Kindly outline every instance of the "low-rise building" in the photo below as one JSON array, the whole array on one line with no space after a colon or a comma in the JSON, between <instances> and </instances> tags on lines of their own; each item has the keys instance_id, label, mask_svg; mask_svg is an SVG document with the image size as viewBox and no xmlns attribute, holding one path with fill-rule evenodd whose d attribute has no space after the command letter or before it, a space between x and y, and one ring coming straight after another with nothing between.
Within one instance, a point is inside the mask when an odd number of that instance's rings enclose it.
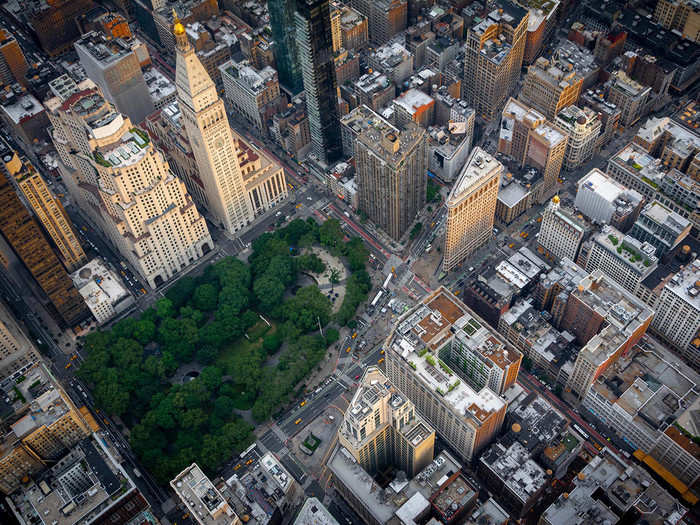
<instances>
[{"instance_id":1,"label":"low-rise building","mask_svg":"<svg viewBox=\"0 0 700 525\"><path fill-rule=\"evenodd\" d=\"M446 126L436 126L428 128L429 139L428 146L429 168L430 172L444 182L449 183L455 180L459 172L467 160L471 149L474 121L472 113L472 119L465 122L451 122Z\"/></svg>"},{"instance_id":2,"label":"low-rise building","mask_svg":"<svg viewBox=\"0 0 700 525\"><path fill-rule=\"evenodd\" d=\"M44 107L37 99L18 84L15 84L0 94L0 120L4 125L4 129L8 131L16 141L20 143L25 153L30 154L35 141L43 143L48 139L47 130L50 124Z\"/></svg>"},{"instance_id":3,"label":"low-rise building","mask_svg":"<svg viewBox=\"0 0 700 525\"><path fill-rule=\"evenodd\" d=\"M431 499L434 495L438 498L438 493L452 477L457 477L461 468L460 464L445 451L440 454L412 479L408 478L403 474L393 479L386 488L382 488L343 446L336 446L327 463L332 476L334 488L360 517L368 525L383 525L389 523L413 523L429 517L431 513ZM475 497L475 490L466 484L464 494L454 501L458 512L469 506Z\"/></svg>"},{"instance_id":4,"label":"low-rise building","mask_svg":"<svg viewBox=\"0 0 700 525\"><path fill-rule=\"evenodd\" d=\"M676 122L669 117L652 118L647 120L638 130L633 140L653 156L660 159L665 166L671 169L675 168L681 172L688 173L688 168L700 150L700 135Z\"/></svg>"},{"instance_id":5,"label":"low-rise building","mask_svg":"<svg viewBox=\"0 0 700 525\"><path fill-rule=\"evenodd\" d=\"M148 89L156 111L176 102L176 89L175 84L168 79L161 71L154 66L152 66L143 71L143 77Z\"/></svg>"},{"instance_id":6,"label":"low-rise building","mask_svg":"<svg viewBox=\"0 0 700 525\"><path fill-rule=\"evenodd\" d=\"M304 100L302 96L297 96L293 101L291 106L285 112L273 114L270 133L283 150L289 154L292 158L298 161L306 157L311 147L311 137L309 121Z\"/></svg>"},{"instance_id":7,"label":"low-rise building","mask_svg":"<svg viewBox=\"0 0 700 525\"><path fill-rule=\"evenodd\" d=\"M480 457L478 470L480 475L486 482L487 487L497 495L497 499L511 512L511 516L522 517L534 506L547 485L546 472L534 461L530 457L528 450L520 442L516 441L507 447L500 443L495 443Z\"/></svg>"},{"instance_id":8,"label":"low-rise building","mask_svg":"<svg viewBox=\"0 0 700 525\"><path fill-rule=\"evenodd\" d=\"M624 186L598 169L594 168L577 182L577 192L575 200L575 206L582 214L595 223L602 224L608 224L624 232L629 230L641 211L644 198L637 191L628 189Z\"/></svg>"},{"instance_id":9,"label":"low-rise building","mask_svg":"<svg viewBox=\"0 0 700 525\"><path fill-rule=\"evenodd\" d=\"M256 69L247 60L239 61L232 60L222 64L219 68L223 82L227 100L232 107L261 133L266 133L268 119L279 109L281 99L277 72L272 68L267 66L260 70Z\"/></svg>"},{"instance_id":10,"label":"low-rise building","mask_svg":"<svg viewBox=\"0 0 700 525\"><path fill-rule=\"evenodd\" d=\"M654 311L636 297L628 292L600 270L596 270L579 282L576 289L569 294L564 305L557 311L553 311L554 325L561 330L566 330L576 336L577 343L583 346L579 352L567 385L578 398L583 400L594 381L623 354L637 344L650 326Z\"/></svg>"},{"instance_id":11,"label":"low-rise building","mask_svg":"<svg viewBox=\"0 0 700 525\"><path fill-rule=\"evenodd\" d=\"M421 91L416 89L409 89L393 101L394 115L396 126L402 129L410 122L414 122L424 128L433 124L435 112L435 101L432 97Z\"/></svg>"},{"instance_id":12,"label":"low-rise building","mask_svg":"<svg viewBox=\"0 0 700 525\"><path fill-rule=\"evenodd\" d=\"M628 127L637 122L640 118L644 116L647 110L647 105L651 92L651 88L643 85L630 78L624 71L615 71L608 82L607 87L608 92L607 99L621 110L620 123L623 126Z\"/></svg>"},{"instance_id":13,"label":"low-rise building","mask_svg":"<svg viewBox=\"0 0 700 525\"><path fill-rule=\"evenodd\" d=\"M655 254L656 248L647 242L641 242L630 235L624 235L612 226L606 225L602 230L591 238L586 260L582 262L582 266L589 272L600 269L631 293L636 294L641 282L656 269L658 260Z\"/></svg>"},{"instance_id":14,"label":"low-rise building","mask_svg":"<svg viewBox=\"0 0 700 525\"><path fill-rule=\"evenodd\" d=\"M700 446L678 430L690 425L691 416L700 406L697 390L699 376L658 344L643 351L635 350L623 356L594 382L583 400L583 407L612 429L635 450L635 457L649 466L675 487L675 481L690 487L700 478ZM692 435L696 431L692 428L686 432ZM655 461L647 461L648 456ZM682 495L686 490L678 490Z\"/></svg>"},{"instance_id":15,"label":"low-rise building","mask_svg":"<svg viewBox=\"0 0 700 525\"><path fill-rule=\"evenodd\" d=\"M118 314L123 312L135 303L134 299L115 272L109 268L103 260L98 257L92 260L74 272L71 277L76 287L86 303L98 325L104 324Z\"/></svg>"},{"instance_id":16,"label":"low-rise building","mask_svg":"<svg viewBox=\"0 0 700 525\"><path fill-rule=\"evenodd\" d=\"M47 466L46 470L35 476L11 497L11 508L20 523L33 523L41 525L61 525L115 523L149 523L153 512L148 503L130 476L120 464L120 451L109 438L93 436L81 440L64 456Z\"/></svg>"},{"instance_id":17,"label":"low-rise building","mask_svg":"<svg viewBox=\"0 0 700 525\"><path fill-rule=\"evenodd\" d=\"M42 362L38 361L27 367L0 381L0 390L4 401L3 424L6 430L0 442L0 491L8 495L19 488L26 477L36 475L54 462L59 460L68 450L90 434L90 430L71 400Z\"/></svg>"},{"instance_id":18,"label":"low-rise building","mask_svg":"<svg viewBox=\"0 0 700 525\"><path fill-rule=\"evenodd\" d=\"M293 525L341 525L333 516L325 506L315 497L311 497L306 499L303 505L297 514Z\"/></svg>"},{"instance_id":19,"label":"low-rise building","mask_svg":"<svg viewBox=\"0 0 700 525\"><path fill-rule=\"evenodd\" d=\"M242 525L241 521L229 503L204 473L197 464L193 463L174 478L169 484L188 510L192 518L200 525Z\"/></svg>"},{"instance_id":20,"label":"low-rise building","mask_svg":"<svg viewBox=\"0 0 700 525\"><path fill-rule=\"evenodd\" d=\"M401 43L393 42L384 45L375 49L368 57L368 63L370 67L385 74L397 85L401 85L404 80L410 76L413 71L413 56Z\"/></svg>"},{"instance_id":21,"label":"low-rise building","mask_svg":"<svg viewBox=\"0 0 700 525\"><path fill-rule=\"evenodd\" d=\"M364 105L377 112L388 105L394 100L396 92L396 87L389 77L380 71L374 71L371 73L366 73L353 82L344 85L340 84L341 95L348 103L352 109Z\"/></svg>"},{"instance_id":22,"label":"low-rise building","mask_svg":"<svg viewBox=\"0 0 700 525\"><path fill-rule=\"evenodd\" d=\"M661 257L681 243L690 232L692 225L689 221L656 200L645 205L629 234L641 241L646 241L655 247L657 257Z\"/></svg>"},{"instance_id":23,"label":"low-rise building","mask_svg":"<svg viewBox=\"0 0 700 525\"><path fill-rule=\"evenodd\" d=\"M597 90L589 89L581 94L579 101L581 107L588 107L597 112L601 120L601 130L596 147L598 149L604 148L612 139L619 125L621 115L621 111L615 104L608 100L605 94L602 90Z\"/></svg>"},{"instance_id":24,"label":"low-rise building","mask_svg":"<svg viewBox=\"0 0 700 525\"><path fill-rule=\"evenodd\" d=\"M582 525L590 523L617 523L623 515L630 511L643 515L645 520L651 523L667 523L680 524L687 510L682 506L642 469L630 465L621 458L606 449L602 453L592 459L573 481L575 486L573 491L561 494L544 512L538 521L538 525L559 525L565 523L573 525Z\"/></svg>"}]
</instances>

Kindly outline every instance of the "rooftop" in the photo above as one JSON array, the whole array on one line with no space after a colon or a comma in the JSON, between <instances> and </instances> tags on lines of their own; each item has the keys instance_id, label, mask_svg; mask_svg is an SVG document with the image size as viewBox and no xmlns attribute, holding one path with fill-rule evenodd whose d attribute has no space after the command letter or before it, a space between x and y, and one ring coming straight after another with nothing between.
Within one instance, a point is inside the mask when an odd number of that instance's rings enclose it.
<instances>
[{"instance_id":1,"label":"rooftop","mask_svg":"<svg viewBox=\"0 0 700 525\"><path fill-rule=\"evenodd\" d=\"M565 431L568 425L568 419L542 396L534 394L526 397L519 405L509 412L511 419L518 422L520 428L512 436L530 451L539 443L543 447L558 440L559 436Z\"/></svg>"},{"instance_id":2,"label":"rooftop","mask_svg":"<svg viewBox=\"0 0 700 525\"><path fill-rule=\"evenodd\" d=\"M460 474L452 477L440 488L438 492L433 495L431 499L432 506L436 509L445 520L450 520L464 508L472 503L476 498L476 492Z\"/></svg>"},{"instance_id":3,"label":"rooftop","mask_svg":"<svg viewBox=\"0 0 700 525\"><path fill-rule=\"evenodd\" d=\"M143 77L149 90L152 100L156 102L174 94L176 90L175 84L168 79L162 72L155 67L152 66L143 72Z\"/></svg>"},{"instance_id":4,"label":"rooftop","mask_svg":"<svg viewBox=\"0 0 700 525\"><path fill-rule=\"evenodd\" d=\"M585 176L581 178L577 184L577 192L585 191L589 191L596 194L597 198L602 198L611 203L615 202L620 196L627 191L627 188L597 168L592 168Z\"/></svg>"},{"instance_id":5,"label":"rooftop","mask_svg":"<svg viewBox=\"0 0 700 525\"><path fill-rule=\"evenodd\" d=\"M609 82L611 88L619 91L626 96L635 98L643 96L652 89L651 88L643 85L630 78L624 71L619 70L612 73Z\"/></svg>"},{"instance_id":6,"label":"rooftop","mask_svg":"<svg viewBox=\"0 0 700 525\"><path fill-rule=\"evenodd\" d=\"M462 169L449 195L446 203L449 208L457 205L473 189L495 176L499 178L503 170L503 165L497 160L484 150L477 146L472 151L467 162Z\"/></svg>"},{"instance_id":7,"label":"rooftop","mask_svg":"<svg viewBox=\"0 0 700 525\"><path fill-rule=\"evenodd\" d=\"M509 513L502 508L493 498L490 498L480 505L470 516L470 520L466 522L466 525L486 525L507 523L510 518Z\"/></svg>"},{"instance_id":8,"label":"rooftop","mask_svg":"<svg viewBox=\"0 0 700 525\"><path fill-rule=\"evenodd\" d=\"M18 87L11 90L0 93L0 105L2 109L13 123L17 125L38 115L44 111L43 105L32 95L24 90Z\"/></svg>"},{"instance_id":9,"label":"rooftop","mask_svg":"<svg viewBox=\"0 0 700 525\"><path fill-rule=\"evenodd\" d=\"M525 503L536 495L546 484L546 475L544 471L536 462L531 459L528 451L520 442L516 441L507 448L500 443L493 444L481 457L479 461L488 467L521 502Z\"/></svg>"},{"instance_id":10,"label":"rooftop","mask_svg":"<svg viewBox=\"0 0 700 525\"><path fill-rule=\"evenodd\" d=\"M104 33L93 31L85 34L78 40L74 44L77 50L81 51L90 56L102 67L108 67L133 52L131 45L122 38L108 38Z\"/></svg>"},{"instance_id":11,"label":"rooftop","mask_svg":"<svg viewBox=\"0 0 700 525\"><path fill-rule=\"evenodd\" d=\"M683 507L663 489L642 469L629 465L605 448L600 454L592 459L574 480L575 487L572 492L563 494L545 510L543 517L550 523L564 523L574 525L587 525L591 523L618 523L621 516L614 514L612 507L622 514L633 506L644 516L643 520L649 523L679 523L687 510ZM605 505L606 498L611 507Z\"/></svg>"},{"instance_id":12,"label":"rooftop","mask_svg":"<svg viewBox=\"0 0 700 525\"><path fill-rule=\"evenodd\" d=\"M239 61L231 60L219 66L221 73L226 76L250 94L255 96L259 94L269 87L269 83L275 80L277 73L272 67L266 66L262 69L257 69L251 65L248 60Z\"/></svg>"},{"instance_id":13,"label":"rooftop","mask_svg":"<svg viewBox=\"0 0 700 525\"><path fill-rule=\"evenodd\" d=\"M528 196L531 190L526 185L522 184L517 180L512 178L504 178L501 179L501 184L498 195L498 200L508 207L511 208L515 206L525 198Z\"/></svg>"},{"instance_id":14,"label":"rooftop","mask_svg":"<svg viewBox=\"0 0 700 525\"><path fill-rule=\"evenodd\" d=\"M690 264L686 266L682 269L674 276L670 280L666 285L666 289L687 303L695 309L700 311L700 260L696 259Z\"/></svg>"},{"instance_id":15,"label":"rooftop","mask_svg":"<svg viewBox=\"0 0 700 525\"><path fill-rule=\"evenodd\" d=\"M600 270L596 270L579 282L577 288L572 294L587 306L605 318L610 328L623 333L626 338L630 336L653 315L654 311L636 297L624 289Z\"/></svg>"},{"instance_id":16,"label":"rooftop","mask_svg":"<svg viewBox=\"0 0 700 525\"><path fill-rule=\"evenodd\" d=\"M661 226L666 230L673 232L679 236L690 224L689 220L683 217L655 199L654 201L644 206L640 215L650 221Z\"/></svg>"},{"instance_id":17,"label":"rooftop","mask_svg":"<svg viewBox=\"0 0 700 525\"><path fill-rule=\"evenodd\" d=\"M371 513L378 522L385 523L391 519L395 514L400 515L404 513L400 510L408 503L404 511L409 511L417 506L425 507L429 506L429 499L450 477L461 469L461 465L446 452L442 452L430 464L411 480L405 480L405 473L402 478L397 478L383 490L343 446L336 447L327 463L334 476L338 478Z\"/></svg>"},{"instance_id":18,"label":"rooftop","mask_svg":"<svg viewBox=\"0 0 700 525\"><path fill-rule=\"evenodd\" d=\"M458 150L469 145L466 143L471 141L471 135L467 132L468 128L466 122L452 122L447 126L432 126L428 128L430 144L435 150L440 152L445 158L450 159Z\"/></svg>"},{"instance_id":19,"label":"rooftop","mask_svg":"<svg viewBox=\"0 0 700 525\"><path fill-rule=\"evenodd\" d=\"M390 79L380 71L373 71L375 72L363 74L354 84L357 89L365 93L370 94L386 89L391 83Z\"/></svg>"},{"instance_id":20,"label":"rooftop","mask_svg":"<svg viewBox=\"0 0 700 525\"><path fill-rule=\"evenodd\" d=\"M409 114L413 115L424 108L434 104L435 103L434 99L422 91L415 89L409 89L394 100L394 104L400 107Z\"/></svg>"},{"instance_id":21,"label":"rooftop","mask_svg":"<svg viewBox=\"0 0 700 525\"><path fill-rule=\"evenodd\" d=\"M642 181L651 188L651 191L656 191L661 184L661 182L666 173L666 169L660 159L656 159L649 154L643 147L636 143L631 142L611 158L609 162L614 162Z\"/></svg>"},{"instance_id":22,"label":"rooftop","mask_svg":"<svg viewBox=\"0 0 700 525\"><path fill-rule=\"evenodd\" d=\"M664 147L671 149L683 158L690 156L700 150L700 135L677 123L669 117L664 117L656 118L652 117L647 120L637 132L636 136L648 143L652 143L659 139L662 135L668 134L670 139L665 143Z\"/></svg>"},{"instance_id":23,"label":"rooftop","mask_svg":"<svg viewBox=\"0 0 700 525\"><path fill-rule=\"evenodd\" d=\"M455 336L460 337L460 342L476 354L482 356L487 366L498 366L504 369L520 357L520 353L507 346L498 333L493 330L456 297L442 286L400 317L388 340L388 351L393 351L406 361L424 384L442 396L449 407L472 425L478 426L488 419L491 414L504 408L505 402L486 386L478 392L457 377L447 365L436 359L437 351L449 342Z\"/></svg>"},{"instance_id":24,"label":"rooftop","mask_svg":"<svg viewBox=\"0 0 700 525\"><path fill-rule=\"evenodd\" d=\"M193 463L170 482L171 487L185 504L192 515L201 525L230 525L239 519L219 491L197 465Z\"/></svg>"},{"instance_id":25,"label":"rooftop","mask_svg":"<svg viewBox=\"0 0 700 525\"><path fill-rule=\"evenodd\" d=\"M501 125L499 138L508 141L512 141L512 137L514 125L514 119L533 129L536 134L542 137L549 147L553 147L568 139L566 133L550 123L546 119L541 113L534 109L511 97L506 104L502 113Z\"/></svg>"},{"instance_id":26,"label":"rooftop","mask_svg":"<svg viewBox=\"0 0 700 525\"><path fill-rule=\"evenodd\" d=\"M371 59L373 60L386 72L397 66L406 60L410 59L412 55L404 46L397 42L391 42L377 48L371 55Z\"/></svg>"},{"instance_id":27,"label":"rooftop","mask_svg":"<svg viewBox=\"0 0 700 525\"><path fill-rule=\"evenodd\" d=\"M123 168L134 164L142 159L148 151L148 147L150 140L149 134L140 128L134 127L123 134L118 141L106 146L98 147L93 154L96 162L102 166L116 168Z\"/></svg>"},{"instance_id":28,"label":"rooftop","mask_svg":"<svg viewBox=\"0 0 700 525\"><path fill-rule=\"evenodd\" d=\"M25 521L42 525L72 525L76 523L90 523L97 518L104 518L111 507L127 496L138 490L132 481L119 465L116 448L102 438L84 438L79 444L37 477L23 490L16 492L13 498L13 504Z\"/></svg>"},{"instance_id":29,"label":"rooftop","mask_svg":"<svg viewBox=\"0 0 700 525\"><path fill-rule=\"evenodd\" d=\"M383 118L369 120L361 125L357 137L357 142L363 144L376 156L393 167L398 168L404 160L405 156L415 148L417 144L424 140L426 133L424 129L415 124L411 123L404 129L400 131Z\"/></svg>"},{"instance_id":30,"label":"rooftop","mask_svg":"<svg viewBox=\"0 0 700 525\"><path fill-rule=\"evenodd\" d=\"M676 119L689 129L697 131L700 127L700 106L696 101L691 100L683 107L678 112L675 117Z\"/></svg>"},{"instance_id":31,"label":"rooftop","mask_svg":"<svg viewBox=\"0 0 700 525\"><path fill-rule=\"evenodd\" d=\"M129 297L129 292L114 272L108 268L104 261L100 258L96 257L79 269L74 272L71 276L73 282L87 303L101 303L105 301L115 304L125 297Z\"/></svg>"},{"instance_id":32,"label":"rooftop","mask_svg":"<svg viewBox=\"0 0 700 525\"><path fill-rule=\"evenodd\" d=\"M306 499L295 520L293 525L339 525L338 521L334 518L325 506L315 497L311 497Z\"/></svg>"},{"instance_id":33,"label":"rooftop","mask_svg":"<svg viewBox=\"0 0 700 525\"><path fill-rule=\"evenodd\" d=\"M649 274L655 269L658 260L655 254L656 248L652 245L646 242L641 242L635 238L629 235L625 235L615 228L606 224L600 232L594 236L594 242L605 250L613 257L619 260L629 267L635 270L638 274L643 275Z\"/></svg>"},{"instance_id":34,"label":"rooftop","mask_svg":"<svg viewBox=\"0 0 700 525\"><path fill-rule=\"evenodd\" d=\"M600 120L597 112L587 106L580 108L574 105L563 108L558 114L555 119L556 124L563 129L573 131L580 127L582 127L587 130L595 129L600 126L599 122Z\"/></svg>"}]
</instances>

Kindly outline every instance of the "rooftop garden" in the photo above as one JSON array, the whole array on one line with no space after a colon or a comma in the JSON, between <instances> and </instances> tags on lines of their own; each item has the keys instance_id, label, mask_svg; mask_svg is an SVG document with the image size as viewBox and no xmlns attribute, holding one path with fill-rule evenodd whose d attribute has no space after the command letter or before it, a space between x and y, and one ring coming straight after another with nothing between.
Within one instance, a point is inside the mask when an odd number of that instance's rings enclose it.
<instances>
[{"instance_id":1,"label":"rooftop garden","mask_svg":"<svg viewBox=\"0 0 700 525\"><path fill-rule=\"evenodd\" d=\"M609 236L608 234L608 238L613 245L616 246L617 246L619 242L618 238L614 235L610 234Z\"/></svg>"},{"instance_id":2,"label":"rooftop garden","mask_svg":"<svg viewBox=\"0 0 700 525\"><path fill-rule=\"evenodd\" d=\"M634 247L624 242L623 242L617 249L618 254L626 253L629 258L631 262L635 263L641 261L646 268L651 264L648 258L642 254Z\"/></svg>"},{"instance_id":3,"label":"rooftop garden","mask_svg":"<svg viewBox=\"0 0 700 525\"><path fill-rule=\"evenodd\" d=\"M643 182L644 182L651 186L655 189L659 189L659 185L655 182L648 178L649 177L642 176L641 178ZM639 168L635 168L637 169L641 169L641 167Z\"/></svg>"}]
</instances>

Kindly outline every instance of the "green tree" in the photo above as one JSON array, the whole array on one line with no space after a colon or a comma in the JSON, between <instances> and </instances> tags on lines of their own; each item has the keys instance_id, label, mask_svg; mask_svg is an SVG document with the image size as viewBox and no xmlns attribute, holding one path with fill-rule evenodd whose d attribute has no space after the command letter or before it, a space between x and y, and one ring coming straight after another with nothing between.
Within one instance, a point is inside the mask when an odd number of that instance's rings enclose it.
<instances>
[{"instance_id":1,"label":"green tree","mask_svg":"<svg viewBox=\"0 0 700 525\"><path fill-rule=\"evenodd\" d=\"M220 306L226 305L239 312L248 307L249 301L249 296L248 289L240 286L233 285L231 286L225 286L219 293L218 301Z\"/></svg>"},{"instance_id":2,"label":"green tree","mask_svg":"<svg viewBox=\"0 0 700 525\"><path fill-rule=\"evenodd\" d=\"M263 340L263 344L262 346L266 353L270 355L275 353L279 349L283 342L281 335L278 331L272 333L265 336Z\"/></svg>"},{"instance_id":3,"label":"green tree","mask_svg":"<svg viewBox=\"0 0 700 525\"><path fill-rule=\"evenodd\" d=\"M156 301L155 306L156 313L158 318L163 319L172 318L175 314L175 310L173 302L167 297L164 297Z\"/></svg>"},{"instance_id":4,"label":"green tree","mask_svg":"<svg viewBox=\"0 0 700 525\"><path fill-rule=\"evenodd\" d=\"M174 308L179 308L185 305L189 301L198 282L193 277L185 276L179 279L170 287L166 293L166 297L171 301Z\"/></svg>"},{"instance_id":5,"label":"green tree","mask_svg":"<svg viewBox=\"0 0 700 525\"><path fill-rule=\"evenodd\" d=\"M200 374L199 378L210 391L215 391L221 383L222 374L222 370L219 368L211 366L206 366L208 367L203 368Z\"/></svg>"},{"instance_id":6,"label":"green tree","mask_svg":"<svg viewBox=\"0 0 700 525\"><path fill-rule=\"evenodd\" d=\"M286 255L284 256L278 255L271 258L266 271L265 274L278 279L286 286L289 286L295 279L294 265L292 257Z\"/></svg>"},{"instance_id":7,"label":"green tree","mask_svg":"<svg viewBox=\"0 0 700 525\"><path fill-rule=\"evenodd\" d=\"M209 283L205 283L198 286L195 290L192 298L193 306L198 309L204 311L212 311L216 309L218 301L218 291L215 286Z\"/></svg>"},{"instance_id":8,"label":"green tree","mask_svg":"<svg viewBox=\"0 0 700 525\"><path fill-rule=\"evenodd\" d=\"M107 370L104 379L98 383L94 392L97 403L110 413L119 416L123 415L126 411L128 407L130 397L128 392L119 384L117 370L112 368Z\"/></svg>"},{"instance_id":9,"label":"green tree","mask_svg":"<svg viewBox=\"0 0 700 525\"><path fill-rule=\"evenodd\" d=\"M337 341L338 341L339 337L339 332L337 329L333 328L328 328L325 332L325 339L326 345L330 346L332 344Z\"/></svg>"},{"instance_id":10,"label":"green tree","mask_svg":"<svg viewBox=\"0 0 700 525\"><path fill-rule=\"evenodd\" d=\"M326 325L330 319L331 308L329 299L319 291L318 287L314 286L308 286L300 289L295 296L286 302L283 308L285 318L290 321L303 332L307 332L318 327L319 320L322 326Z\"/></svg>"},{"instance_id":11,"label":"green tree","mask_svg":"<svg viewBox=\"0 0 700 525\"><path fill-rule=\"evenodd\" d=\"M137 341L144 345L154 340L156 331L155 323L149 320L139 320L136 324L134 329L133 336Z\"/></svg>"},{"instance_id":12,"label":"green tree","mask_svg":"<svg viewBox=\"0 0 700 525\"><path fill-rule=\"evenodd\" d=\"M269 312L281 303L285 290L285 286L282 281L267 273L253 282L253 290L259 305L262 312Z\"/></svg>"},{"instance_id":13,"label":"green tree","mask_svg":"<svg viewBox=\"0 0 700 525\"><path fill-rule=\"evenodd\" d=\"M334 267L330 269L329 274L329 280L331 284L332 288L332 290L330 291L334 291L334 286L340 282L340 272L336 267L335 269Z\"/></svg>"},{"instance_id":14,"label":"green tree","mask_svg":"<svg viewBox=\"0 0 700 525\"><path fill-rule=\"evenodd\" d=\"M410 233L410 239L412 239L416 238L421 231L423 226L422 223L419 222L415 224Z\"/></svg>"},{"instance_id":15,"label":"green tree","mask_svg":"<svg viewBox=\"0 0 700 525\"><path fill-rule=\"evenodd\" d=\"M365 268L369 255L369 251L363 241L358 237L352 237L346 244L346 251L348 263L351 271L354 272Z\"/></svg>"},{"instance_id":16,"label":"green tree","mask_svg":"<svg viewBox=\"0 0 700 525\"><path fill-rule=\"evenodd\" d=\"M344 238L344 234L340 226L340 222L336 219L327 219L319 228L319 239L321 244L330 248L334 248L338 247Z\"/></svg>"}]
</instances>

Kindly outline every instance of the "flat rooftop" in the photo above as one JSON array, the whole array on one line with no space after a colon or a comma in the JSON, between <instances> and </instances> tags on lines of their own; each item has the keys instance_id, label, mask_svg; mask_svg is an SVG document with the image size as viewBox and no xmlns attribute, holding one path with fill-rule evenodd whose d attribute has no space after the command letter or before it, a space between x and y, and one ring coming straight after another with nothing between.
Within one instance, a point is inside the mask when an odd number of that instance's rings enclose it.
<instances>
[{"instance_id":1,"label":"flat rooftop","mask_svg":"<svg viewBox=\"0 0 700 525\"><path fill-rule=\"evenodd\" d=\"M401 108L409 114L414 115L419 111L426 107L434 104L434 99L422 91L415 89L410 89L395 99L393 103Z\"/></svg>"},{"instance_id":2,"label":"flat rooftop","mask_svg":"<svg viewBox=\"0 0 700 525\"><path fill-rule=\"evenodd\" d=\"M649 186L650 191L656 191L665 175L667 170L660 159L656 159L637 143L631 142L609 159L609 163L615 163L623 168Z\"/></svg>"},{"instance_id":3,"label":"flat rooftop","mask_svg":"<svg viewBox=\"0 0 700 525\"><path fill-rule=\"evenodd\" d=\"M93 301L100 302L106 299L113 304L125 297L129 295L128 290L117 276L106 264L101 258L96 257L82 267L71 274L71 278L83 297L88 301Z\"/></svg>"},{"instance_id":4,"label":"flat rooftop","mask_svg":"<svg viewBox=\"0 0 700 525\"><path fill-rule=\"evenodd\" d=\"M339 523L322 503L316 497L312 497L306 499L295 520L293 525L339 525Z\"/></svg>"},{"instance_id":5,"label":"flat rooftop","mask_svg":"<svg viewBox=\"0 0 700 525\"><path fill-rule=\"evenodd\" d=\"M239 519L219 491L197 465L193 464L184 470L174 479L170 483L172 488L187 507L194 518L202 525L231 525Z\"/></svg>"},{"instance_id":6,"label":"flat rooftop","mask_svg":"<svg viewBox=\"0 0 700 525\"><path fill-rule=\"evenodd\" d=\"M374 480L356 461L352 455L343 446L337 446L327 463L334 476L339 479L372 514L379 523L387 523L394 515L399 513L401 508L408 503L407 511L416 504L423 505L429 505L429 499L450 477L461 469L461 465L446 452L442 452L424 469L411 480L401 479L396 479L383 490ZM419 497L410 502L418 493Z\"/></svg>"},{"instance_id":7,"label":"flat rooftop","mask_svg":"<svg viewBox=\"0 0 700 525\"><path fill-rule=\"evenodd\" d=\"M493 177L500 177L503 171L503 165L486 151L477 146L472 151L467 162L462 169L449 195L446 203L449 208L455 206L459 203L474 189Z\"/></svg>"},{"instance_id":8,"label":"flat rooftop","mask_svg":"<svg viewBox=\"0 0 700 525\"><path fill-rule=\"evenodd\" d=\"M258 69L252 66L248 60L237 61L231 60L219 66L221 73L226 76L251 95L255 96L261 93L270 86L268 85L275 80L277 73L272 67L266 66L262 69Z\"/></svg>"},{"instance_id":9,"label":"flat rooftop","mask_svg":"<svg viewBox=\"0 0 700 525\"><path fill-rule=\"evenodd\" d=\"M410 125L400 131L383 119L369 120L361 128L357 136L357 142L363 144L376 156L394 168L399 168L408 153L412 151L418 143L424 140L426 131L417 125Z\"/></svg>"},{"instance_id":10,"label":"flat rooftop","mask_svg":"<svg viewBox=\"0 0 700 525\"><path fill-rule=\"evenodd\" d=\"M530 457L530 453L520 442L516 441L507 448L500 443L495 443L484 452L479 461L495 474L508 489L513 494L524 504L536 495L547 483L545 471L534 461Z\"/></svg>"},{"instance_id":11,"label":"flat rooftop","mask_svg":"<svg viewBox=\"0 0 700 525\"><path fill-rule=\"evenodd\" d=\"M161 71L154 66L150 66L143 74L144 81L145 81L152 99L156 102L174 94L176 90L175 84L168 79Z\"/></svg>"},{"instance_id":12,"label":"flat rooftop","mask_svg":"<svg viewBox=\"0 0 700 525\"><path fill-rule=\"evenodd\" d=\"M435 357L436 352L458 333L461 341L483 357L488 366L499 366L503 369L521 355L507 347L501 336L482 321L464 304L445 288L441 287L400 317L396 326L389 339L389 349L408 362L413 371L427 387L437 391L454 412L473 424L480 425L493 413L503 409L505 402L489 388L485 387L477 392L453 373L451 369L441 362L438 367Z\"/></svg>"},{"instance_id":13,"label":"flat rooftop","mask_svg":"<svg viewBox=\"0 0 700 525\"><path fill-rule=\"evenodd\" d=\"M20 90L16 91L4 92L0 95L0 106L5 113L15 125L19 125L23 120L32 118L44 111L44 107L34 96L27 92Z\"/></svg>"}]
</instances>

